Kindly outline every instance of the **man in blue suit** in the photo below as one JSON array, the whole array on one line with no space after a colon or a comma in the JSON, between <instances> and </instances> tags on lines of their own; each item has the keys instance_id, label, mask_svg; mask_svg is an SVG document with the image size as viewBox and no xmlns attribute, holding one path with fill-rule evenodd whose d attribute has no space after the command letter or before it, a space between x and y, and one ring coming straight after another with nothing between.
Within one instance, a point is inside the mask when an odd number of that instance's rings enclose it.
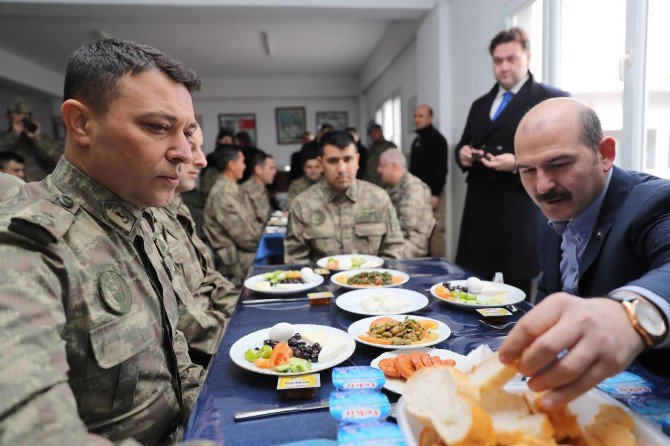
<instances>
[{"instance_id":1,"label":"man in blue suit","mask_svg":"<svg viewBox=\"0 0 670 446\"><path fill-rule=\"evenodd\" d=\"M615 140L604 136L595 111L572 99L554 98L543 102L531 110L520 123L515 138L516 162L524 188L543 213L539 228L539 242L542 274L538 295L542 302L521 319L504 342L500 352L501 361L509 363L518 359L520 371L531 378L528 385L535 391L551 389L540 404L548 408L562 405L588 390L603 379L624 369L641 353L640 360L649 367L660 364L661 355L667 357L670 342L667 331L670 308L670 182L636 172L625 171L614 166Z\"/></svg>"},{"instance_id":2,"label":"man in blue suit","mask_svg":"<svg viewBox=\"0 0 670 446\"><path fill-rule=\"evenodd\" d=\"M456 262L488 280L497 272L503 272L506 283L522 288L530 296L532 280L539 272L535 232L538 216L537 209L522 187L516 172L514 150L514 135L519 122L527 111L547 98L569 95L567 93L551 86L537 82L529 71L530 45L527 34L518 27L499 32L492 40L489 47L496 83L491 90L472 104L461 139L456 149L456 162L467 174L467 189L457 253Z\"/></svg>"}]
</instances>

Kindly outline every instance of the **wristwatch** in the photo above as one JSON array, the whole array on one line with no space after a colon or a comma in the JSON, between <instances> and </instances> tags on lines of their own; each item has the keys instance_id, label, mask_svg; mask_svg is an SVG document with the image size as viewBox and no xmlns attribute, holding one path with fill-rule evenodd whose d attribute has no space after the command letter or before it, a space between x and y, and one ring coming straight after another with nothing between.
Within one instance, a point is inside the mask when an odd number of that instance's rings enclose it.
<instances>
[{"instance_id":1,"label":"wristwatch","mask_svg":"<svg viewBox=\"0 0 670 446\"><path fill-rule=\"evenodd\" d=\"M647 348L652 347L661 341L667 333L667 327L663 315L655 305L633 293L629 293L623 291L612 294L612 297L621 302L633 327L643 339Z\"/></svg>"}]
</instances>

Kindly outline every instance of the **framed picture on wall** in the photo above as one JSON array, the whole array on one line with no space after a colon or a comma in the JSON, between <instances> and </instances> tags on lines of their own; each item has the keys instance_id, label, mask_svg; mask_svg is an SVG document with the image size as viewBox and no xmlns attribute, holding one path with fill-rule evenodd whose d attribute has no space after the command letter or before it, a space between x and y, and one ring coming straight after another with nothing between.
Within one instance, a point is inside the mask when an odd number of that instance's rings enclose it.
<instances>
[{"instance_id":1,"label":"framed picture on wall","mask_svg":"<svg viewBox=\"0 0 670 446\"><path fill-rule=\"evenodd\" d=\"M277 134L277 140L278 144L297 144L301 143L301 136L306 130L305 107L280 107L275 109L276 126Z\"/></svg>"},{"instance_id":2,"label":"framed picture on wall","mask_svg":"<svg viewBox=\"0 0 670 446\"><path fill-rule=\"evenodd\" d=\"M236 114L232 113L222 113L218 115L219 129L225 129L235 134L241 131L245 131L250 135L253 145L257 147L257 136L256 115L253 113L240 113Z\"/></svg>"},{"instance_id":3,"label":"framed picture on wall","mask_svg":"<svg viewBox=\"0 0 670 446\"><path fill-rule=\"evenodd\" d=\"M348 112L344 111L318 111L316 114L316 130L318 131L322 124L327 123L332 125L335 130L345 130L348 125Z\"/></svg>"}]
</instances>

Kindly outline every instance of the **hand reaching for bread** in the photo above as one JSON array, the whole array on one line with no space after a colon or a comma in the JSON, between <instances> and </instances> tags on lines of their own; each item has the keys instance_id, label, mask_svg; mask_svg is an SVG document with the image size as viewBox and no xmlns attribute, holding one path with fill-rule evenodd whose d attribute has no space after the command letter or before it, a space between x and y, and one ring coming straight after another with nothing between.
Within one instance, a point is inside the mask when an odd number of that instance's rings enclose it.
<instances>
[{"instance_id":1,"label":"hand reaching for bread","mask_svg":"<svg viewBox=\"0 0 670 446\"><path fill-rule=\"evenodd\" d=\"M516 363L521 373L530 378L528 385L534 391L549 391L538 402L544 409L552 409L563 406L590 389L604 379L625 369L643 349L644 345L641 338L632 326L621 303L608 298L582 298L563 293L556 293L549 296L520 319L503 343L500 350L500 360L507 364Z\"/></svg>"}]
</instances>

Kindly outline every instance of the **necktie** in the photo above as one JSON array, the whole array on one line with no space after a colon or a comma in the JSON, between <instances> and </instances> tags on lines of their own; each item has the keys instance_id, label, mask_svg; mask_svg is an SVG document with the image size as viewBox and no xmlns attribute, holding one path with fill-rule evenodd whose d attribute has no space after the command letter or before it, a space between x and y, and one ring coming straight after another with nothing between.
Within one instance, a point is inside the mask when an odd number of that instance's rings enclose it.
<instances>
[{"instance_id":1,"label":"necktie","mask_svg":"<svg viewBox=\"0 0 670 446\"><path fill-rule=\"evenodd\" d=\"M495 121L505 108L513 96L515 94L509 91L506 91L503 95L502 102L501 102L492 119L492 121Z\"/></svg>"}]
</instances>

